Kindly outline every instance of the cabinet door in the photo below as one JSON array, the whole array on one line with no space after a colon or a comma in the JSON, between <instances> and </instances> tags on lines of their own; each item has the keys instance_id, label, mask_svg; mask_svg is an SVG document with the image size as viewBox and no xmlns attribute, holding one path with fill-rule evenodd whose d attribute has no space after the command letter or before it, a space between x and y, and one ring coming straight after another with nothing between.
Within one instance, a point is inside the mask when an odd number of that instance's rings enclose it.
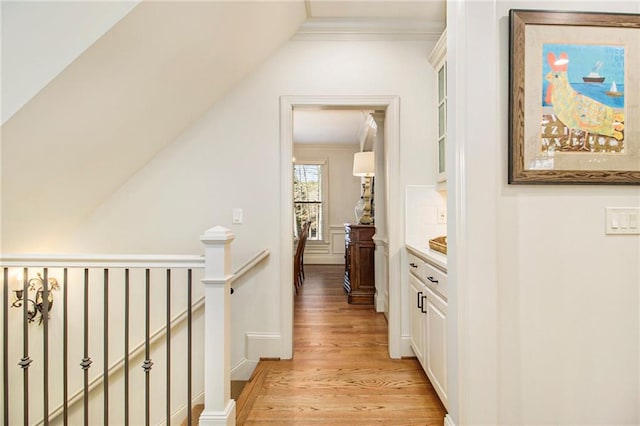
<instances>
[{"instance_id":1,"label":"cabinet door","mask_svg":"<svg viewBox=\"0 0 640 426\"><path fill-rule=\"evenodd\" d=\"M446 347L447 305L445 301L436 295L429 289L425 289L427 296L425 303L426 317L425 325L426 337L425 347L426 369L427 374L444 405L447 406L446 380L447 373L446 364L446 358L447 354Z\"/></svg>"},{"instance_id":2,"label":"cabinet door","mask_svg":"<svg viewBox=\"0 0 640 426\"><path fill-rule=\"evenodd\" d=\"M372 241L358 242L354 248L353 259L352 264L355 270L351 271L351 277L352 289L363 291L375 292L375 278L374 274L375 270L375 247Z\"/></svg>"},{"instance_id":3,"label":"cabinet door","mask_svg":"<svg viewBox=\"0 0 640 426\"><path fill-rule=\"evenodd\" d=\"M429 61L434 68L437 74L437 107L438 113L437 122L438 126L437 139L438 154L437 159L437 182L440 183L446 181L446 161L445 157L447 138L447 68L446 57L447 37L445 29L440 38L434 47L429 57Z\"/></svg>"},{"instance_id":4,"label":"cabinet door","mask_svg":"<svg viewBox=\"0 0 640 426\"><path fill-rule=\"evenodd\" d=\"M437 181L442 182L446 180L446 158L445 158L447 134L447 119L446 115L447 103L446 82L447 78L447 72L446 61L437 69L438 77L438 170Z\"/></svg>"},{"instance_id":5,"label":"cabinet door","mask_svg":"<svg viewBox=\"0 0 640 426\"><path fill-rule=\"evenodd\" d=\"M424 339L425 335L424 324L424 313L426 310L424 304L426 303L425 296L425 286L415 277L409 273L409 296L410 328L410 340L412 348L418 359L424 368Z\"/></svg>"}]
</instances>

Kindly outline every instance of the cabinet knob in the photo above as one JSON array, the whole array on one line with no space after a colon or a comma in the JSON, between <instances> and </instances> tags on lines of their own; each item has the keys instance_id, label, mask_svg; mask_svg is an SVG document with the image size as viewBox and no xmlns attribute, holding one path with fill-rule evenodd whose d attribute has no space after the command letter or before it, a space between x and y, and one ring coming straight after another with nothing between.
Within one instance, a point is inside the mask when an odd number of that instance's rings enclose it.
<instances>
[{"instance_id":1,"label":"cabinet knob","mask_svg":"<svg viewBox=\"0 0 640 426\"><path fill-rule=\"evenodd\" d=\"M417 308L419 308L422 312L423 308L421 301L422 303L423 301L423 292L418 292L417 295Z\"/></svg>"},{"instance_id":2,"label":"cabinet knob","mask_svg":"<svg viewBox=\"0 0 640 426\"><path fill-rule=\"evenodd\" d=\"M433 278L435 277L427 277L427 281L428 280L433 283L437 284L438 282L438 280L436 279Z\"/></svg>"},{"instance_id":3,"label":"cabinet knob","mask_svg":"<svg viewBox=\"0 0 640 426\"><path fill-rule=\"evenodd\" d=\"M413 268L417 268L418 266L418 265L412 262L411 264L410 262L410 266Z\"/></svg>"},{"instance_id":4,"label":"cabinet knob","mask_svg":"<svg viewBox=\"0 0 640 426\"><path fill-rule=\"evenodd\" d=\"M424 299L426 299L426 296L422 296L422 303L420 307L422 313L425 314L428 312L425 310L424 309Z\"/></svg>"}]
</instances>

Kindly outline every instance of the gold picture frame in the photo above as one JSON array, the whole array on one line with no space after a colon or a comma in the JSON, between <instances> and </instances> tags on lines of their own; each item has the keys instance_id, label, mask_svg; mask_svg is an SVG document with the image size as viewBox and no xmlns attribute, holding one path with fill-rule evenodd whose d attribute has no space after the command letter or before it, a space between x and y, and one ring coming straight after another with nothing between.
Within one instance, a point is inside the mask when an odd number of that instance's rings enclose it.
<instances>
[{"instance_id":1,"label":"gold picture frame","mask_svg":"<svg viewBox=\"0 0 640 426\"><path fill-rule=\"evenodd\" d=\"M510 10L509 153L508 183L513 184L640 184L640 14L515 10Z\"/></svg>"}]
</instances>

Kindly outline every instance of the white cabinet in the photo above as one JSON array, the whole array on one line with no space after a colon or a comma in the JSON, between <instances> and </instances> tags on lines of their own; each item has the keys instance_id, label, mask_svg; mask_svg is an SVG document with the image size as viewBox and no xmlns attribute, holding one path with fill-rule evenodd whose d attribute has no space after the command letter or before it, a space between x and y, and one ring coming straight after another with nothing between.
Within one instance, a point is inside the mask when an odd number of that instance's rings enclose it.
<instances>
[{"instance_id":1,"label":"white cabinet","mask_svg":"<svg viewBox=\"0 0 640 426\"><path fill-rule=\"evenodd\" d=\"M424 343L425 329L424 310L425 286L414 276L410 273L409 278L409 298L411 302L410 317L410 338L411 346L418 359L423 363L424 357Z\"/></svg>"},{"instance_id":2,"label":"white cabinet","mask_svg":"<svg viewBox=\"0 0 640 426\"><path fill-rule=\"evenodd\" d=\"M447 72L446 49L446 30L445 30L431 53L429 57L429 61L436 71L437 75L437 130L438 128L437 137L437 182L442 182L446 181L446 161L445 157L447 137Z\"/></svg>"},{"instance_id":3,"label":"white cabinet","mask_svg":"<svg viewBox=\"0 0 640 426\"><path fill-rule=\"evenodd\" d=\"M426 288L425 311L425 329L424 356L425 362L423 365L436 391L442 400L445 406L447 406L446 380L446 355L447 351L446 338L447 314L447 303L428 288Z\"/></svg>"},{"instance_id":4,"label":"white cabinet","mask_svg":"<svg viewBox=\"0 0 640 426\"><path fill-rule=\"evenodd\" d=\"M410 338L411 346L445 407L447 407L447 346L446 341L447 319L447 279L446 272L435 267L427 261L427 257L421 257L420 253L408 251L409 286Z\"/></svg>"}]
</instances>

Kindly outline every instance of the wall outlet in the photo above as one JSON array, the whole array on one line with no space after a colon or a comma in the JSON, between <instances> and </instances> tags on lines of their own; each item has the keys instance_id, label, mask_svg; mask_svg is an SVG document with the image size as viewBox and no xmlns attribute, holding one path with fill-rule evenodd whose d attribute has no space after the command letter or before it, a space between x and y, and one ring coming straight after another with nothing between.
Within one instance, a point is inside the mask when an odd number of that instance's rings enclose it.
<instances>
[{"instance_id":1,"label":"wall outlet","mask_svg":"<svg viewBox=\"0 0 640 426\"><path fill-rule=\"evenodd\" d=\"M243 212L242 208L233 208L232 215L232 223L235 224L242 224L243 222Z\"/></svg>"},{"instance_id":2,"label":"wall outlet","mask_svg":"<svg viewBox=\"0 0 640 426\"><path fill-rule=\"evenodd\" d=\"M442 208L438 208L437 211L437 223L440 224L446 224L447 222L447 213L446 209Z\"/></svg>"}]
</instances>

